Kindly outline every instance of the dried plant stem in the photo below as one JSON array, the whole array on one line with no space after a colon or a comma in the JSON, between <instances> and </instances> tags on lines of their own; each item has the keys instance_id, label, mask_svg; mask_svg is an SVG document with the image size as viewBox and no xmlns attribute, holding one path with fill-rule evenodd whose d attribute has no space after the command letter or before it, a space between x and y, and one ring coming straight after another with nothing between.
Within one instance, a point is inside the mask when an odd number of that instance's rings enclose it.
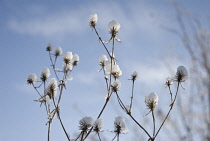
<instances>
[{"instance_id":1,"label":"dried plant stem","mask_svg":"<svg viewBox=\"0 0 210 141\"><path fill-rule=\"evenodd\" d=\"M51 125L51 121L49 119L48 126L48 141L50 141L50 131Z\"/></svg>"},{"instance_id":2,"label":"dried plant stem","mask_svg":"<svg viewBox=\"0 0 210 141\"><path fill-rule=\"evenodd\" d=\"M173 101L171 87L170 89L170 85L168 85L169 90L171 97L171 103Z\"/></svg>"},{"instance_id":3,"label":"dried plant stem","mask_svg":"<svg viewBox=\"0 0 210 141\"><path fill-rule=\"evenodd\" d=\"M97 133L99 140L100 141L101 141L101 136L100 138L99 132Z\"/></svg>"},{"instance_id":4,"label":"dried plant stem","mask_svg":"<svg viewBox=\"0 0 210 141\"><path fill-rule=\"evenodd\" d=\"M134 93L134 79L132 82L132 94L131 98L130 109L132 108L133 99Z\"/></svg>"},{"instance_id":5,"label":"dried plant stem","mask_svg":"<svg viewBox=\"0 0 210 141\"><path fill-rule=\"evenodd\" d=\"M110 58L112 58L106 46L101 38L98 33L95 27L94 28L94 29L100 41L103 45L108 54Z\"/></svg>"},{"instance_id":6,"label":"dried plant stem","mask_svg":"<svg viewBox=\"0 0 210 141\"><path fill-rule=\"evenodd\" d=\"M64 126L60 116L60 113L58 107L59 109L58 104L56 107L55 101L53 96L53 101L55 108L56 112L54 113L57 113L57 116L59 120L63 130L68 140L69 141L70 141L70 138Z\"/></svg>"},{"instance_id":7,"label":"dried plant stem","mask_svg":"<svg viewBox=\"0 0 210 141\"><path fill-rule=\"evenodd\" d=\"M54 62L54 64L50 53L50 52L49 50L49 55L51 63L52 64L53 70L58 81L59 81L59 78L55 70L55 63L57 59L57 55Z\"/></svg>"},{"instance_id":8,"label":"dried plant stem","mask_svg":"<svg viewBox=\"0 0 210 141\"><path fill-rule=\"evenodd\" d=\"M155 134L155 121L154 110L152 110L152 115L154 128L153 129L153 137Z\"/></svg>"},{"instance_id":9,"label":"dried plant stem","mask_svg":"<svg viewBox=\"0 0 210 141\"><path fill-rule=\"evenodd\" d=\"M131 114L131 113L128 112L125 106L121 100L117 92L116 93L117 97L119 100L119 101L123 107L125 109L127 113L136 124L147 134L150 139L152 139L152 138L145 128L137 121L136 120Z\"/></svg>"},{"instance_id":10,"label":"dried plant stem","mask_svg":"<svg viewBox=\"0 0 210 141\"><path fill-rule=\"evenodd\" d=\"M111 97L112 93L113 92L109 92L111 91L111 87L112 75L111 77L112 73L111 75L112 69L113 56L112 58L113 54L114 54L114 40L113 38L112 51L112 56L109 54L110 55L111 61L111 69L109 82L109 86L107 87L108 89L108 96L104 105L97 118L97 119L101 117L99 116L101 116L109 101ZM87 134L84 138L84 140L88 137L91 132L93 128L93 125L90 130L89 130ZM101 41L105 48L106 49L107 49L103 42L102 41L96 29L95 28L94 26L95 32L96 30L96 33ZM108 50L106 51L109 53Z\"/></svg>"},{"instance_id":11,"label":"dried plant stem","mask_svg":"<svg viewBox=\"0 0 210 141\"><path fill-rule=\"evenodd\" d=\"M164 120L158 130L154 137L154 141L157 136L159 132L164 124L170 113L173 108L174 104L176 100L176 96L177 97L180 84L180 82L178 82L176 93L175 97L173 101L170 106L170 108Z\"/></svg>"}]
</instances>

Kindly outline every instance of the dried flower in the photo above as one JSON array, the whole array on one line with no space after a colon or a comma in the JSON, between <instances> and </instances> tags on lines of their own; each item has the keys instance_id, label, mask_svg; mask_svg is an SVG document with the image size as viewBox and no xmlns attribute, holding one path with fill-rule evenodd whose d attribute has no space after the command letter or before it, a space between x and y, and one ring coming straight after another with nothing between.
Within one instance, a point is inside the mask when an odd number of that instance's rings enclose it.
<instances>
[{"instance_id":1,"label":"dried flower","mask_svg":"<svg viewBox=\"0 0 210 141\"><path fill-rule=\"evenodd\" d=\"M101 55L99 58L99 62L102 67L106 66L105 65L105 62L108 61L107 56L105 55Z\"/></svg>"},{"instance_id":2,"label":"dried flower","mask_svg":"<svg viewBox=\"0 0 210 141\"><path fill-rule=\"evenodd\" d=\"M118 78L122 75L122 72L120 68L117 64L112 63L112 64L111 66L111 61L105 61L105 69L107 74L111 74L115 79Z\"/></svg>"},{"instance_id":3,"label":"dried flower","mask_svg":"<svg viewBox=\"0 0 210 141\"><path fill-rule=\"evenodd\" d=\"M36 74L32 73L28 75L28 79L27 80L28 84L33 84L37 81L37 77Z\"/></svg>"},{"instance_id":4,"label":"dried flower","mask_svg":"<svg viewBox=\"0 0 210 141\"><path fill-rule=\"evenodd\" d=\"M62 48L61 47L57 47L54 52L55 57L56 56L60 56L62 53Z\"/></svg>"},{"instance_id":5,"label":"dried flower","mask_svg":"<svg viewBox=\"0 0 210 141\"><path fill-rule=\"evenodd\" d=\"M79 125L80 129L81 130L84 132L86 132L88 129L89 128L92 126L94 121L92 117L86 117L82 118L79 122L80 126Z\"/></svg>"},{"instance_id":6,"label":"dried flower","mask_svg":"<svg viewBox=\"0 0 210 141\"><path fill-rule=\"evenodd\" d=\"M73 56L72 52L67 52L63 55L63 59L66 64L68 64L72 61L73 57Z\"/></svg>"},{"instance_id":7,"label":"dried flower","mask_svg":"<svg viewBox=\"0 0 210 141\"><path fill-rule=\"evenodd\" d=\"M74 54L73 57L73 64L72 62L73 66L76 66L78 64L79 60L79 55L78 54Z\"/></svg>"},{"instance_id":8,"label":"dried flower","mask_svg":"<svg viewBox=\"0 0 210 141\"><path fill-rule=\"evenodd\" d=\"M91 28L94 28L96 25L98 19L97 14L94 14L90 16L89 23Z\"/></svg>"},{"instance_id":9,"label":"dried flower","mask_svg":"<svg viewBox=\"0 0 210 141\"><path fill-rule=\"evenodd\" d=\"M103 120L101 119L96 119L96 120L93 125L93 131L97 133L100 132L103 126Z\"/></svg>"},{"instance_id":10,"label":"dried flower","mask_svg":"<svg viewBox=\"0 0 210 141\"><path fill-rule=\"evenodd\" d=\"M150 93L150 95L145 97L145 103L148 108L149 109L151 110L149 111L154 111L154 110L158 103L158 97L156 93L155 92L151 92L153 93Z\"/></svg>"},{"instance_id":11,"label":"dried flower","mask_svg":"<svg viewBox=\"0 0 210 141\"><path fill-rule=\"evenodd\" d=\"M135 81L138 76L138 72L134 71L131 76L131 80Z\"/></svg>"},{"instance_id":12,"label":"dried flower","mask_svg":"<svg viewBox=\"0 0 210 141\"><path fill-rule=\"evenodd\" d=\"M52 49L51 44L48 44L46 48L46 51L51 51Z\"/></svg>"},{"instance_id":13,"label":"dried flower","mask_svg":"<svg viewBox=\"0 0 210 141\"><path fill-rule=\"evenodd\" d=\"M167 77L166 80L165 85L169 86L168 87L173 84L173 79L169 77Z\"/></svg>"},{"instance_id":14,"label":"dried flower","mask_svg":"<svg viewBox=\"0 0 210 141\"><path fill-rule=\"evenodd\" d=\"M113 38L115 38L120 28L120 24L117 22L113 20L111 22L110 21L108 25L110 33L111 34Z\"/></svg>"},{"instance_id":15,"label":"dried flower","mask_svg":"<svg viewBox=\"0 0 210 141\"><path fill-rule=\"evenodd\" d=\"M50 71L49 68L44 68L41 73L41 79L44 83L50 75Z\"/></svg>"},{"instance_id":16,"label":"dried flower","mask_svg":"<svg viewBox=\"0 0 210 141\"><path fill-rule=\"evenodd\" d=\"M111 85L112 89L112 91L116 92L119 91L119 90L121 86L121 82L119 80L115 80Z\"/></svg>"},{"instance_id":17,"label":"dried flower","mask_svg":"<svg viewBox=\"0 0 210 141\"><path fill-rule=\"evenodd\" d=\"M183 66L179 66L177 69L177 72L175 77L175 81L179 82L183 82L188 79L188 73L187 69Z\"/></svg>"},{"instance_id":18,"label":"dried flower","mask_svg":"<svg viewBox=\"0 0 210 141\"><path fill-rule=\"evenodd\" d=\"M50 95L49 96L51 99L56 97L58 85L57 84L57 80L55 78L51 78L49 82L48 87L46 91L46 95Z\"/></svg>"},{"instance_id":19,"label":"dried flower","mask_svg":"<svg viewBox=\"0 0 210 141\"><path fill-rule=\"evenodd\" d=\"M128 130L125 124L125 119L120 116L119 116L115 118L114 125L115 127L114 132L116 132L118 134L123 133L124 134L128 133Z\"/></svg>"}]
</instances>

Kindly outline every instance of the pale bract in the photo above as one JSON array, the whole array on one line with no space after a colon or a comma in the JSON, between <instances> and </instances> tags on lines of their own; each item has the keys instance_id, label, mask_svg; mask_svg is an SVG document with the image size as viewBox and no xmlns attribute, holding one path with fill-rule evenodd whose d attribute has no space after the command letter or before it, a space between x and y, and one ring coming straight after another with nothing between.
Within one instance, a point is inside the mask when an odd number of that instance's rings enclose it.
<instances>
[{"instance_id":1,"label":"pale bract","mask_svg":"<svg viewBox=\"0 0 210 141\"><path fill-rule=\"evenodd\" d=\"M48 105L50 105L51 101L50 97L47 95L46 94L45 99Z\"/></svg>"},{"instance_id":2,"label":"pale bract","mask_svg":"<svg viewBox=\"0 0 210 141\"><path fill-rule=\"evenodd\" d=\"M62 53L62 48L61 47L57 47L54 52L55 57L56 56L60 56Z\"/></svg>"},{"instance_id":3,"label":"pale bract","mask_svg":"<svg viewBox=\"0 0 210 141\"><path fill-rule=\"evenodd\" d=\"M30 84L35 83L37 80L37 75L34 73L32 73L28 75L27 83L28 82Z\"/></svg>"},{"instance_id":4,"label":"pale bract","mask_svg":"<svg viewBox=\"0 0 210 141\"><path fill-rule=\"evenodd\" d=\"M115 31L119 31L120 27L120 24L117 22L113 20L110 22L109 22L108 26L110 31L115 30Z\"/></svg>"}]
</instances>

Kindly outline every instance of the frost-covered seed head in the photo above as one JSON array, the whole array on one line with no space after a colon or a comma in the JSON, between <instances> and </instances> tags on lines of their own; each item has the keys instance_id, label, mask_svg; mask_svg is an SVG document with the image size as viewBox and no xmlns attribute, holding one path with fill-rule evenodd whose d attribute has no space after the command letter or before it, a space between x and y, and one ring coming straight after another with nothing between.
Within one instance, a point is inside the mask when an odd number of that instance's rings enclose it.
<instances>
[{"instance_id":1,"label":"frost-covered seed head","mask_svg":"<svg viewBox=\"0 0 210 141\"><path fill-rule=\"evenodd\" d=\"M78 54L74 54L73 57L73 65L76 66L78 64L79 60L79 55Z\"/></svg>"},{"instance_id":2,"label":"frost-covered seed head","mask_svg":"<svg viewBox=\"0 0 210 141\"><path fill-rule=\"evenodd\" d=\"M175 81L179 82L183 82L188 79L188 73L187 69L183 66L179 66L177 69L177 72L175 77Z\"/></svg>"},{"instance_id":3,"label":"frost-covered seed head","mask_svg":"<svg viewBox=\"0 0 210 141\"><path fill-rule=\"evenodd\" d=\"M114 39L117 34L120 28L120 24L117 22L113 20L111 22L110 21L108 25L110 33L111 34Z\"/></svg>"},{"instance_id":4,"label":"frost-covered seed head","mask_svg":"<svg viewBox=\"0 0 210 141\"><path fill-rule=\"evenodd\" d=\"M92 14L94 15L90 15L89 23L91 28L94 28L96 25L98 18L97 14Z\"/></svg>"},{"instance_id":5,"label":"frost-covered seed head","mask_svg":"<svg viewBox=\"0 0 210 141\"><path fill-rule=\"evenodd\" d=\"M124 134L128 133L128 130L125 124L125 119L120 116L119 116L115 118L114 124L115 128L114 132L118 133L116 134L124 133Z\"/></svg>"},{"instance_id":6,"label":"frost-covered seed head","mask_svg":"<svg viewBox=\"0 0 210 141\"><path fill-rule=\"evenodd\" d=\"M48 87L46 91L50 98L55 97L57 92L58 85L57 84L57 80L55 78L51 78L49 82Z\"/></svg>"},{"instance_id":7,"label":"frost-covered seed head","mask_svg":"<svg viewBox=\"0 0 210 141\"><path fill-rule=\"evenodd\" d=\"M41 73L41 79L44 83L50 75L50 71L49 68L44 68Z\"/></svg>"},{"instance_id":8,"label":"frost-covered seed head","mask_svg":"<svg viewBox=\"0 0 210 141\"><path fill-rule=\"evenodd\" d=\"M79 122L80 126L79 125L80 129L81 130L85 132L89 129L88 128L92 126L94 121L92 117L86 117L82 118Z\"/></svg>"},{"instance_id":9,"label":"frost-covered seed head","mask_svg":"<svg viewBox=\"0 0 210 141\"><path fill-rule=\"evenodd\" d=\"M131 76L133 78L131 78L134 82L138 76L138 72L134 71Z\"/></svg>"},{"instance_id":10,"label":"frost-covered seed head","mask_svg":"<svg viewBox=\"0 0 210 141\"><path fill-rule=\"evenodd\" d=\"M103 126L103 122L102 119L96 119L96 120L93 125L93 131L97 132L96 133L100 132Z\"/></svg>"},{"instance_id":11,"label":"frost-covered seed head","mask_svg":"<svg viewBox=\"0 0 210 141\"><path fill-rule=\"evenodd\" d=\"M73 56L72 52L67 52L63 55L63 59L66 64L68 64L72 61L73 57Z\"/></svg>"},{"instance_id":12,"label":"frost-covered seed head","mask_svg":"<svg viewBox=\"0 0 210 141\"><path fill-rule=\"evenodd\" d=\"M169 77L167 78L166 79L165 85L169 86L168 87L173 84L173 79Z\"/></svg>"},{"instance_id":13,"label":"frost-covered seed head","mask_svg":"<svg viewBox=\"0 0 210 141\"><path fill-rule=\"evenodd\" d=\"M33 84L37 81L37 77L36 74L32 73L28 75L28 79L27 80L28 84Z\"/></svg>"},{"instance_id":14,"label":"frost-covered seed head","mask_svg":"<svg viewBox=\"0 0 210 141\"><path fill-rule=\"evenodd\" d=\"M108 59L106 55L101 55L99 58L99 62L102 67L106 66L105 65L105 61L108 61Z\"/></svg>"},{"instance_id":15,"label":"frost-covered seed head","mask_svg":"<svg viewBox=\"0 0 210 141\"><path fill-rule=\"evenodd\" d=\"M60 56L62 53L62 48L61 47L57 47L54 52L55 57L56 56Z\"/></svg>"},{"instance_id":16,"label":"frost-covered seed head","mask_svg":"<svg viewBox=\"0 0 210 141\"><path fill-rule=\"evenodd\" d=\"M52 49L51 44L48 44L46 48L46 51L52 51Z\"/></svg>"},{"instance_id":17,"label":"frost-covered seed head","mask_svg":"<svg viewBox=\"0 0 210 141\"><path fill-rule=\"evenodd\" d=\"M146 96L145 99L145 103L149 110L150 109L151 111L155 111L154 110L158 103L158 97L156 93L154 92L153 92L148 95L150 96Z\"/></svg>"},{"instance_id":18,"label":"frost-covered seed head","mask_svg":"<svg viewBox=\"0 0 210 141\"><path fill-rule=\"evenodd\" d=\"M112 67L111 65L111 61L105 61L104 65L105 63L105 69L107 74L111 74L115 79L120 77L122 74L122 72L120 68L117 64L112 63Z\"/></svg>"},{"instance_id":19,"label":"frost-covered seed head","mask_svg":"<svg viewBox=\"0 0 210 141\"><path fill-rule=\"evenodd\" d=\"M111 85L113 92L115 92L119 91L119 90L121 86L121 82L119 80L115 80Z\"/></svg>"}]
</instances>

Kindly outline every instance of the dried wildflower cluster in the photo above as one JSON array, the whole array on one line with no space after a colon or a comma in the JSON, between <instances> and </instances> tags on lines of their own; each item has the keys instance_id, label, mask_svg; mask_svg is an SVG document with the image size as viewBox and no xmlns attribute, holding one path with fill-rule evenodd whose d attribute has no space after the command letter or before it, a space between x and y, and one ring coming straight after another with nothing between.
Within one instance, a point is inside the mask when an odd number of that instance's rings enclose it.
<instances>
[{"instance_id":1,"label":"dried wildflower cluster","mask_svg":"<svg viewBox=\"0 0 210 141\"><path fill-rule=\"evenodd\" d=\"M83 141L87 139L91 133L95 133L100 141L102 141L101 133L106 130L102 130L104 123L101 117L103 113L113 94L116 96L115 99L119 104L119 105L129 118L134 121L138 127L144 131L150 141L154 141L169 115L172 110L178 94L179 87L181 83L186 81L188 77L187 69L183 66L178 67L175 77L167 77L165 84L168 88L171 96L170 108L165 118L160 126L157 131L156 127L155 110L158 104L158 96L155 91L146 96L144 101L146 106L149 110L149 113L145 115L147 115L151 112L152 113L153 129L153 134L150 134L134 116L132 111L133 107L134 91L134 86L136 81L138 77L138 72L134 71L131 75L130 79L132 83L131 94L130 100L123 102L119 93L121 86L120 78L122 75L122 71L118 63L117 58L114 54L115 54L115 42L121 42L121 40L117 38L120 28L121 27L119 23L113 20L108 24L108 30L110 34L110 39L107 41L103 41L98 32L96 27L98 20L97 14L92 14L89 19L89 24L91 28L95 31L98 38L101 43L106 51L106 55L104 54L99 57L99 64L101 68L99 72L103 72L104 79L105 81L107 94L106 99L104 105L101 105L102 108L95 120L91 117L87 117L82 118L79 122L79 127L80 133L73 138L75 139L70 139L70 133L67 132L63 123L60 116L60 103L63 91L63 89L67 87L66 84L69 80L72 80L71 73L78 64L80 59L78 55L73 53L69 51L63 54L63 51L61 47L58 47L53 50L50 44L46 47L46 51L48 51L51 64L53 72L54 72L55 78L48 79L52 73L49 68L44 68L41 73L40 80L38 80L37 75L33 73L28 75L27 83L33 86L39 95L39 99L35 100L35 101L39 102L45 106L48 117L48 141L50 141L50 133L51 125L55 115L58 117L59 121L68 141ZM125 119L121 116L117 116L114 121L114 130L107 130L114 133L114 138L113 136L112 141L116 139L119 141L121 134L128 134L128 129L126 126ZM56 69L56 64L57 60L61 55L63 63L61 69ZM174 96L171 90L171 86L175 84L176 81L177 85L176 91ZM41 86L43 86L43 92L40 91ZM111 45L111 50L106 46ZM36 82L41 84L35 86Z\"/></svg>"}]
</instances>

